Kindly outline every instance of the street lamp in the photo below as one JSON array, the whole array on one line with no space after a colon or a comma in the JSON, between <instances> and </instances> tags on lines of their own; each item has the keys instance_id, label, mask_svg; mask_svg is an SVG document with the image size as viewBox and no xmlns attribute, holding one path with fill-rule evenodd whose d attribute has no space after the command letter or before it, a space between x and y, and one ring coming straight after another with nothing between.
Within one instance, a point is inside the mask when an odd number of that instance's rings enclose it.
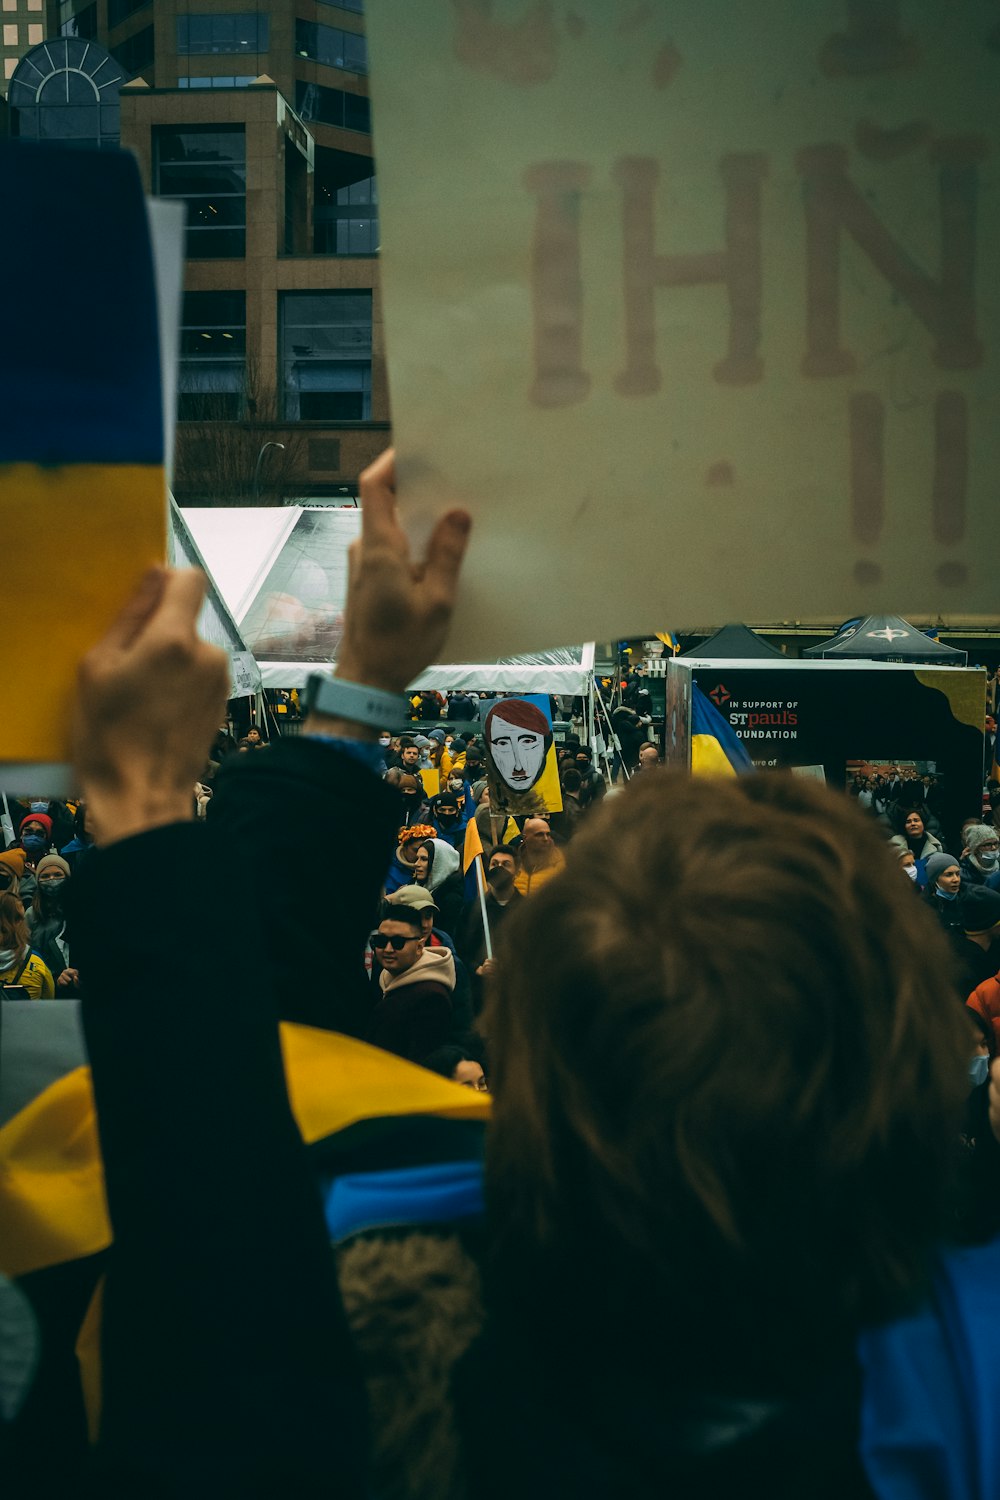
<instances>
[{"instance_id":1,"label":"street lamp","mask_svg":"<svg viewBox=\"0 0 1000 1500\"><path fill-rule=\"evenodd\" d=\"M259 492L261 467L265 454L268 449L273 447L285 451L285 444L272 440L265 443L260 450L256 462L253 480L252 497L255 504L259 499Z\"/></svg>"}]
</instances>

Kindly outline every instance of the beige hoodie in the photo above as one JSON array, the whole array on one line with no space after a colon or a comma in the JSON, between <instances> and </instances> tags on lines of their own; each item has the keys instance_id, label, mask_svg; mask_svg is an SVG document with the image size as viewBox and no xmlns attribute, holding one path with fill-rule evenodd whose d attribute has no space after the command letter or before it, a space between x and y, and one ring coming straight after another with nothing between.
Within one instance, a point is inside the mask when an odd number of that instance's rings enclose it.
<instances>
[{"instance_id":1,"label":"beige hoodie","mask_svg":"<svg viewBox=\"0 0 1000 1500\"><path fill-rule=\"evenodd\" d=\"M453 955L446 946L432 948L427 946L415 964L403 973L392 975L385 968L381 972L379 980L383 994L401 989L406 986L430 981L441 984L451 992L455 989L456 977Z\"/></svg>"}]
</instances>

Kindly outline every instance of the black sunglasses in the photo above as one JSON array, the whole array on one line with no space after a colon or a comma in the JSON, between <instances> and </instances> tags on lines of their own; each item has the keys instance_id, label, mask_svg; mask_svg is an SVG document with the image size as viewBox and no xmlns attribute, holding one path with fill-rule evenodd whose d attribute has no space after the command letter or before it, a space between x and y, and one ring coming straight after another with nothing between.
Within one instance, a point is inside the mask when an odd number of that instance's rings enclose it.
<instances>
[{"instance_id":1,"label":"black sunglasses","mask_svg":"<svg viewBox=\"0 0 1000 1500\"><path fill-rule=\"evenodd\" d=\"M395 952L401 951L408 942L419 940L417 933L407 937L399 935L386 935L379 933L373 933L369 939L371 947L376 951L381 951L390 945Z\"/></svg>"}]
</instances>

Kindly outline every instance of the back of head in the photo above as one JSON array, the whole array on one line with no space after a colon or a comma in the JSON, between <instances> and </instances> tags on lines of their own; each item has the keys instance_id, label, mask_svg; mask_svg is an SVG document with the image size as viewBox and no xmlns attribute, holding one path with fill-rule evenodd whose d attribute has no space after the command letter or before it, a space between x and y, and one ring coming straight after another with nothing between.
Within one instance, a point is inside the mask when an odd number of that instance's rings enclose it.
<instances>
[{"instance_id":1,"label":"back of head","mask_svg":"<svg viewBox=\"0 0 1000 1500\"><path fill-rule=\"evenodd\" d=\"M649 1326L658 1308L671 1322L670 1336L697 1348L707 1328L786 1351L895 1310L922 1285L930 1249L944 1230L953 1151L964 1095L969 1030L951 997L947 941L921 903L914 902L882 840L848 800L799 779L766 774L725 782L664 776L637 780L573 840L564 873L524 905L503 934L497 984L488 1019L495 1094L487 1167L498 1240L498 1285L506 1267L532 1267L518 1282L554 1302L572 1297L582 1244L606 1329Z\"/></svg>"}]
</instances>

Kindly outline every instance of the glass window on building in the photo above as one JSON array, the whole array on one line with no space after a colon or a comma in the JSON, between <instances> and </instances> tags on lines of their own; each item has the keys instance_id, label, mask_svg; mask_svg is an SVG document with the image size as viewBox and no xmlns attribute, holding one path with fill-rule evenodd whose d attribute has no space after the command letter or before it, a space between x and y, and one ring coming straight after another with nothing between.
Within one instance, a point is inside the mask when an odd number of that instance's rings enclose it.
<instances>
[{"instance_id":1,"label":"glass window on building","mask_svg":"<svg viewBox=\"0 0 1000 1500\"><path fill-rule=\"evenodd\" d=\"M155 38L154 27L150 25L116 46L113 53L132 78L153 66L155 53Z\"/></svg>"},{"instance_id":2,"label":"glass window on building","mask_svg":"<svg viewBox=\"0 0 1000 1500\"><path fill-rule=\"evenodd\" d=\"M297 54L331 67L363 74L368 72L366 39L362 36L320 23L308 22L297 18L295 43Z\"/></svg>"},{"instance_id":3,"label":"glass window on building","mask_svg":"<svg viewBox=\"0 0 1000 1500\"><path fill-rule=\"evenodd\" d=\"M284 419L351 422L371 420L372 292L332 291L328 292L287 292L280 296L280 318Z\"/></svg>"},{"instance_id":4,"label":"glass window on building","mask_svg":"<svg viewBox=\"0 0 1000 1500\"><path fill-rule=\"evenodd\" d=\"M298 80L296 84L296 109L302 119L308 121L313 120L351 130L367 133L371 132L370 102L367 97Z\"/></svg>"},{"instance_id":5,"label":"glass window on building","mask_svg":"<svg viewBox=\"0 0 1000 1500\"><path fill-rule=\"evenodd\" d=\"M178 78L178 87L194 89L246 87L254 83L258 75L247 74L245 75L218 75L186 76Z\"/></svg>"},{"instance_id":6,"label":"glass window on building","mask_svg":"<svg viewBox=\"0 0 1000 1500\"><path fill-rule=\"evenodd\" d=\"M63 5L60 10L61 19L60 32L62 36L76 36L86 40L96 38L97 34L97 7L96 2L88 5L74 14L71 8Z\"/></svg>"},{"instance_id":7,"label":"glass window on building","mask_svg":"<svg viewBox=\"0 0 1000 1500\"><path fill-rule=\"evenodd\" d=\"M58 37L25 53L13 75L8 96L13 134L21 138L58 141L87 148L118 149L120 137L119 89L126 79L122 67L100 44L77 37Z\"/></svg>"},{"instance_id":8,"label":"glass window on building","mask_svg":"<svg viewBox=\"0 0 1000 1500\"><path fill-rule=\"evenodd\" d=\"M340 152L317 150L314 185L314 253L336 255L375 255L379 247L379 231L376 178L372 173L372 159Z\"/></svg>"},{"instance_id":9,"label":"glass window on building","mask_svg":"<svg viewBox=\"0 0 1000 1500\"><path fill-rule=\"evenodd\" d=\"M245 256L246 196L246 152L245 129L243 125L224 126L154 127L154 191L158 196L186 202L187 210L186 257L191 258L228 258Z\"/></svg>"},{"instance_id":10,"label":"glass window on building","mask_svg":"<svg viewBox=\"0 0 1000 1500\"><path fill-rule=\"evenodd\" d=\"M152 0L108 0L108 25L113 28L119 25L139 10L152 5Z\"/></svg>"},{"instance_id":11,"label":"glass window on building","mask_svg":"<svg viewBox=\"0 0 1000 1500\"><path fill-rule=\"evenodd\" d=\"M266 14L250 13L232 14L193 14L177 18L177 52L183 55L200 55L246 53L267 53L269 44L269 19Z\"/></svg>"},{"instance_id":12,"label":"glass window on building","mask_svg":"<svg viewBox=\"0 0 1000 1500\"><path fill-rule=\"evenodd\" d=\"M245 389L246 321L246 294L242 291L188 292L183 301L178 384L178 419L184 421L234 420L242 416Z\"/></svg>"}]
</instances>

